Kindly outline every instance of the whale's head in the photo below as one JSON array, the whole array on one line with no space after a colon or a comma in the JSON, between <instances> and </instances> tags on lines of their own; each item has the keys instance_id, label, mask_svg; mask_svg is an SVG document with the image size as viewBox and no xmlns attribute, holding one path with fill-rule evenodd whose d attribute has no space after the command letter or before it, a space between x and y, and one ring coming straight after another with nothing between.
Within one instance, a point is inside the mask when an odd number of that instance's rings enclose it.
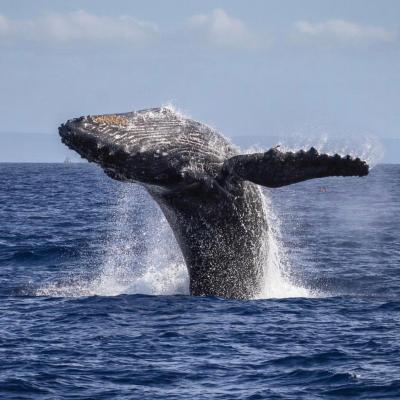
<instances>
[{"instance_id":1,"label":"whale's head","mask_svg":"<svg viewBox=\"0 0 400 400\"><path fill-rule=\"evenodd\" d=\"M59 127L59 132L62 142L75 151L83 158L101 165L105 171L110 175L114 174L116 179L125 180L129 179L128 174L123 174L123 168L130 156L130 150L128 141L123 139L127 134L130 121L128 116L112 114L106 115L82 116L78 118L70 119Z\"/></svg>"},{"instance_id":2,"label":"whale's head","mask_svg":"<svg viewBox=\"0 0 400 400\"><path fill-rule=\"evenodd\" d=\"M221 166L226 157L234 154L228 142L207 126L187 118L169 108L164 107L121 114L95 115L70 119L59 127L59 133L63 143L89 161L99 164L109 176L115 179L126 181L135 181L162 186L179 184L187 180L188 174L194 174L198 172L216 175L218 171L217 166Z\"/></svg>"},{"instance_id":3,"label":"whale's head","mask_svg":"<svg viewBox=\"0 0 400 400\"><path fill-rule=\"evenodd\" d=\"M126 135L129 122L129 118L121 115L112 114L106 115L82 116L78 118L70 119L59 127L59 132L62 142L89 161L97 162L101 163L102 161L107 162L107 158L116 152L123 153L123 150L128 150L127 141L118 140L122 137Z\"/></svg>"}]
</instances>

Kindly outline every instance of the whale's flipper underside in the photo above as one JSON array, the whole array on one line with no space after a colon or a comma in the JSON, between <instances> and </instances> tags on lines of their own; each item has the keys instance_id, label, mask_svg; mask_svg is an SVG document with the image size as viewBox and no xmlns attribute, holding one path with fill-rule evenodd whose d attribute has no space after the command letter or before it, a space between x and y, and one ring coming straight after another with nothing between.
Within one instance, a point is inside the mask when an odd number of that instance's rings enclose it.
<instances>
[{"instance_id":1,"label":"whale's flipper underside","mask_svg":"<svg viewBox=\"0 0 400 400\"><path fill-rule=\"evenodd\" d=\"M235 156L225 161L223 168L226 174L230 174L239 179L250 181L259 185L274 188L288 185L315 178L319 178L333 176L364 176L368 174L369 166L358 158L353 158L349 156L342 157L337 154L332 156L325 154L319 154L315 148L312 148L308 151L301 150L297 152L282 152L275 148L264 153L260 153L240 155Z\"/></svg>"}]
</instances>

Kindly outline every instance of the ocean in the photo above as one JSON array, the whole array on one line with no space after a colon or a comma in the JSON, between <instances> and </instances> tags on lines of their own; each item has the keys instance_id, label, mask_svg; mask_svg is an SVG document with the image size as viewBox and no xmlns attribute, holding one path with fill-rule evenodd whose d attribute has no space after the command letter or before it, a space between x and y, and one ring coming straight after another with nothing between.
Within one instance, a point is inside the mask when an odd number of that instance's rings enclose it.
<instances>
[{"instance_id":1,"label":"ocean","mask_svg":"<svg viewBox=\"0 0 400 400\"><path fill-rule=\"evenodd\" d=\"M140 186L112 181L97 167L87 164L0 164L0 399L212 399L400 399L400 165L376 165L367 178L329 178L309 181L278 189L263 189L269 216L270 233L268 238L269 254L265 261L266 282L263 292L254 300L238 301L212 297L192 297L188 295L188 280L185 265L171 231L157 206Z\"/></svg>"}]
</instances>

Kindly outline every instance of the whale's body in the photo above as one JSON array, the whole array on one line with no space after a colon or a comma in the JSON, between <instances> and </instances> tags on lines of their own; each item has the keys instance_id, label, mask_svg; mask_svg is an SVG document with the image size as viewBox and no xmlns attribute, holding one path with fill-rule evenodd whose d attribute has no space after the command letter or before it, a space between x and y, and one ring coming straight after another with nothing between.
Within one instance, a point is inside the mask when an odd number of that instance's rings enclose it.
<instances>
[{"instance_id":1,"label":"whale's body","mask_svg":"<svg viewBox=\"0 0 400 400\"><path fill-rule=\"evenodd\" d=\"M144 186L160 207L171 226L186 262L190 279L190 293L194 295L213 295L228 298L246 299L255 297L260 291L263 283L263 261L265 253L265 236L268 230L266 213L259 185L277 187L313 178L335 175L364 175L368 173L368 166L360 160L347 157L320 155L312 148L309 152L285 153L272 149L265 153L242 155L224 138L208 126L184 117L170 108L158 108L131 113L82 117L68 121L59 128L62 141L90 161L100 164L107 174L117 180L139 183Z\"/></svg>"}]
</instances>

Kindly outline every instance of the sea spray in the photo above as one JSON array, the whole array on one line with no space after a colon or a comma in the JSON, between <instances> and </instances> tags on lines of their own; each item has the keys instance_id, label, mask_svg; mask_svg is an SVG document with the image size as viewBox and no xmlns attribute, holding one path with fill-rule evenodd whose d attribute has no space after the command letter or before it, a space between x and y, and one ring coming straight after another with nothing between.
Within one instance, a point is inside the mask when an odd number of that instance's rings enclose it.
<instances>
[{"instance_id":1,"label":"sea spray","mask_svg":"<svg viewBox=\"0 0 400 400\"><path fill-rule=\"evenodd\" d=\"M312 291L302 286L302 283L292 275L292 265L285 250L284 243L280 227L281 222L278 216L273 209L272 203L266 192L263 192L263 205L265 214L267 218L268 228L263 243L262 261L264 273L262 290L258 297L261 298L279 298L302 297L311 297L318 296L318 293Z\"/></svg>"},{"instance_id":2,"label":"sea spray","mask_svg":"<svg viewBox=\"0 0 400 400\"><path fill-rule=\"evenodd\" d=\"M159 208L154 204L150 206L150 197L143 191L131 186L124 187L120 194L119 205L113 218L113 230L107 242L107 249L102 267L99 276L96 281L96 292L100 295L115 295L123 293L136 293L157 295L178 294L188 294L188 275L184 261L171 229ZM264 271L263 289L258 298L315 297L318 293L302 286L300 282L292 276L292 265L286 253L280 227L281 222L274 210L271 201L265 192L263 196L264 202L263 206L267 217L269 228L263 243L262 260ZM145 218L140 223L140 230L132 228L132 220L136 216L129 213L138 208L146 208ZM133 243L142 242L143 246L138 254L138 248ZM130 240L132 244L126 244L126 240Z\"/></svg>"},{"instance_id":3,"label":"sea spray","mask_svg":"<svg viewBox=\"0 0 400 400\"><path fill-rule=\"evenodd\" d=\"M371 135L352 135L334 134L323 131L321 132L309 133L297 132L293 134L287 135L276 143L282 152L290 151L307 150L312 147L316 148L318 152L330 155L337 153L340 155L348 155L359 158L366 161L371 168L382 161L385 151L383 146L378 137Z\"/></svg>"},{"instance_id":4,"label":"sea spray","mask_svg":"<svg viewBox=\"0 0 400 400\"><path fill-rule=\"evenodd\" d=\"M189 279L187 269L180 250L169 225L158 206L154 203L144 189L137 185L124 184L119 186L115 195L117 200L108 222L109 232L103 244L104 251L100 261L93 257L90 261L97 265L93 270L93 275L81 274L62 282L48 283L35 290L37 295L70 297L93 296L114 296L122 294L143 294L156 295L189 294ZM274 209L268 194L263 192L263 205L268 224L268 230L264 238L261 259L264 272L262 289L257 298L315 297L320 294L303 287L299 279L294 277L292 264L286 252L280 227L281 221Z\"/></svg>"},{"instance_id":5,"label":"sea spray","mask_svg":"<svg viewBox=\"0 0 400 400\"><path fill-rule=\"evenodd\" d=\"M99 259L95 257L85 254L92 266L91 273L81 272L62 281L46 283L35 289L35 294L39 296L64 297L101 296L116 296L122 294L133 294L137 293L155 295L188 294L189 281L186 266L171 229L161 211L144 189L137 185L129 184L119 185L115 195L117 201L107 223L109 227L109 231L102 244L103 248L103 254Z\"/></svg>"},{"instance_id":6,"label":"sea spray","mask_svg":"<svg viewBox=\"0 0 400 400\"><path fill-rule=\"evenodd\" d=\"M98 294L105 295L116 295L124 293L136 293L157 295L178 294L188 293L188 276L185 264L178 246L170 228L160 209L156 205L145 191L136 185L124 185L121 190L117 208L113 217L112 230L106 243L106 250L99 276L96 281ZM142 213L137 212L142 209Z\"/></svg>"}]
</instances>

